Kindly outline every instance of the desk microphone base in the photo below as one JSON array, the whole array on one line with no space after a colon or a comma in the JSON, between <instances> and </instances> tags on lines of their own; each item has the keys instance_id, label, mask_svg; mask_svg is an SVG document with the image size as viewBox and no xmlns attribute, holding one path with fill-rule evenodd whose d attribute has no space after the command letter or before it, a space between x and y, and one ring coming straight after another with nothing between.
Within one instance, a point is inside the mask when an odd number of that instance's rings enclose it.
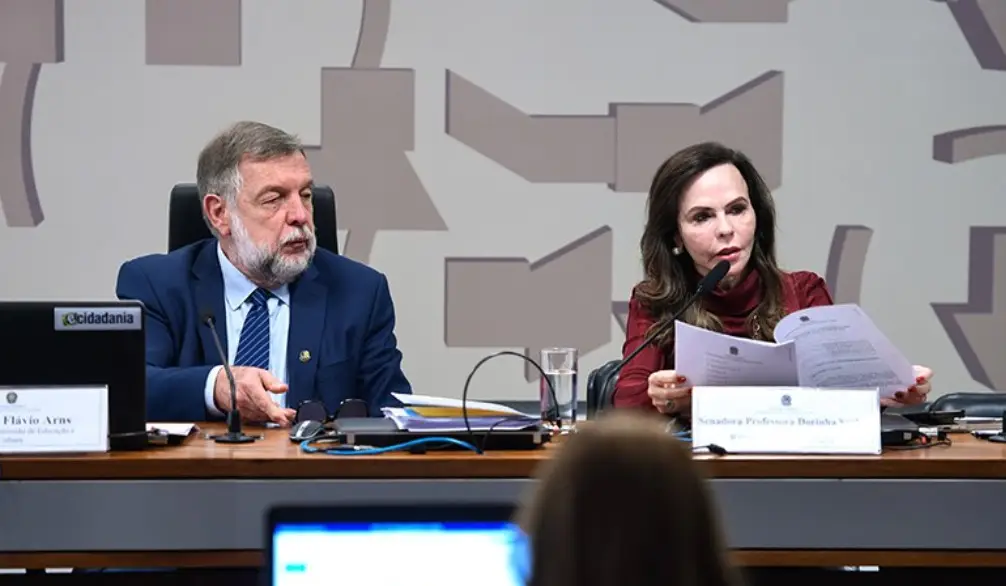
<instances>
[{"instance_id":1,"label":"desk microphone base","mask_svg":"<svg viewBox=\"0 0 1006 586\"><path fill-rule=\"evenodd\" d=\"M256 436L246 435L242 430L242 424L239 411L235 408L227 414L227 421L228 431L222 434L211 436L207 439L211 439L217 443L226 444L240 444L251 443L264 437L262 435Z\"/></svg>"},{"instance_id":2,"label":"desk microphone base","mask_svg":"<svg viewBox=\"0 0 1006 586\"><path fill-rule=\"evenodd\" d=\"M262 438L264 436L255 436L247 435L241 432L233 433L228 432L220 435L211 436L207 439L211 439L217 443L226 444L238 444L251 443Z\"/></svg>"}]
</instances>

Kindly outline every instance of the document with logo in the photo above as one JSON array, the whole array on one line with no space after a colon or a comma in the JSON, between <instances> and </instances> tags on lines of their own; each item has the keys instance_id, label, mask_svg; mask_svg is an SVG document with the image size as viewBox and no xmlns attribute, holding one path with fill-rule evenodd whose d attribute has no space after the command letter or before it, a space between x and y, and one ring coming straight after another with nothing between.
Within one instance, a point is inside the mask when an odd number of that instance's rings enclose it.
<instances>
[{"instance_id":1,"label":"document with logo","mask_svg":"<svg viewBox=\"0 0 1006 586\"><path fill-rule=\"evenodd\" d=\"M774 331L775 343L745 339L703 329L680 322L675 323L675 363L677 371L688 378L692 386L793 386L827 388L879 388L881 397L887 397L914 384L913 366L856 303L814 307L792 313L779 322Z\"/></svg>"}]
</instances>

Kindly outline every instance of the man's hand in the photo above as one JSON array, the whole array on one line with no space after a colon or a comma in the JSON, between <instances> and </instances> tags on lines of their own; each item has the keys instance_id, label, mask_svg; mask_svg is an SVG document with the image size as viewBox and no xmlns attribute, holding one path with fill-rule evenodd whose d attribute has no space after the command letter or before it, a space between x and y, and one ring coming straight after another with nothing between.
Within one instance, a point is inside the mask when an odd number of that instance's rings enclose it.
<instances>
[{"instance_id":1,"label":"man's hand","mask_svg":"<svg viewBox=\"0 0 1006 586\"><path fill-rule=\"evenodd\" d=\"M282 383L267 371L253 367L240 367L232 367L236 387L237 407L241 414L243 421L260 423L271 422L286 426L293 422L296 413L293 409L283 408L276 404L270 394L283 393L287 392L288 386ZM225 413L231 409L231 399L229 383L225 369L221 368L216 378L214 390L214 401L218 409Z\"/></svg>"}]
</instances>

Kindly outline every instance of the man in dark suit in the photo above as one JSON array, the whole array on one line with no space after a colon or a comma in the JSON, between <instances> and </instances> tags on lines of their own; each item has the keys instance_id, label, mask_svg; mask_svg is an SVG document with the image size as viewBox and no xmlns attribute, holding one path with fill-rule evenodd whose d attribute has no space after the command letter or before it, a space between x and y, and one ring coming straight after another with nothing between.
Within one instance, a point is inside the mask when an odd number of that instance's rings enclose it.
<instances>
[{"instance_id":1,"label":"man in dark suit","mask_svg":"<svg viewBox=\"0 0 1006 586\"><path fill-rule=\"evenodd\" d=\"M239 409L244 420L290 425L297 406L305 400L322 400L331 414L345 399L358 398L366 402L372 415L379 415L381 406L398 405L391 393L411 393L394 332L395 312L386 277L372 268L324 249L316 250L311 193L313 182L310 167L297 138L268 125L241 121L212 138L198 157L197 178L204 217L215 237L163 254L148 255L123 263L118 274L117 297L142 301L147 306L147 419L154 421L201 421L220 418L230 409L230 389L205 318L210 314L233 367Z\"/></svg>"}]
</instances>

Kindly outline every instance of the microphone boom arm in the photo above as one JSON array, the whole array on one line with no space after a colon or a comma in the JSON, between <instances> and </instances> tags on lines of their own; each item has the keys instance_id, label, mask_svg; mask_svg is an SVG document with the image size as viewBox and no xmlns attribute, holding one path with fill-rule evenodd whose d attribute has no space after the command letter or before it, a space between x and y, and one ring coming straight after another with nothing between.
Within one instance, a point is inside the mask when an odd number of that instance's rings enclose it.
<instances>
[{"instance_id":1,"label":"microphone boom arm","mask_svg":"<svg viewBox=\"0 0 1006 586\"><path fill-rule=\"evenodd\" d=\"M612 375L617 373L643 350L648 347L661 335L676 323L683 313L696 302L699 298L715 288L726 275L730 268L730 261L722 260L701 279L694 292L680 309L669 319L655 328L647 335L639 346L619 362L613 370Z\"/></svg>"},{"instance_id":2,"label":"microphone boom arm","mask_svg":"<svg viewBox=\"0 0 1006 586\"><path fill-rule=\"evenodd\" d=\"M227 432L211 437L215 442L232 444L241 443L250 443L263 436L253 436L245 434L242 429L241 417L237 405L236 383L231 369L228 363L227 356L215 328L215 319L211 313L206 313L203 318L203 322L209 329L220 358L223 369L228 380L230 393L230 408L227 414Z\"/></svg>"}]
</instances>

